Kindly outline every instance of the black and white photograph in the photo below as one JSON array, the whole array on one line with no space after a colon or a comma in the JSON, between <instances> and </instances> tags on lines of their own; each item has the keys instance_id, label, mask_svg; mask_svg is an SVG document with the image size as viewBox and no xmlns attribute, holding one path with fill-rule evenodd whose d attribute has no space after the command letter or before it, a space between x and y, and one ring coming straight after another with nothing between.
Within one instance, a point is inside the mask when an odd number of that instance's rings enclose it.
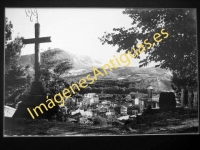
<instances>
[{"instance_id":1,"label":"black and white photograph","mask_svg":"<svg viewBox=\"0 0 200 150\"><path fill-rule=\"evenodd\" d=\"M125 8L65 7L61 8L41 7L6 7L4 22L4 95L3 137L40 137L105 136L135 136L158 135L193 135L199 134L199 103L197 25L197 8L141 8L135 7Z\"/></svg>"}]
</instances>

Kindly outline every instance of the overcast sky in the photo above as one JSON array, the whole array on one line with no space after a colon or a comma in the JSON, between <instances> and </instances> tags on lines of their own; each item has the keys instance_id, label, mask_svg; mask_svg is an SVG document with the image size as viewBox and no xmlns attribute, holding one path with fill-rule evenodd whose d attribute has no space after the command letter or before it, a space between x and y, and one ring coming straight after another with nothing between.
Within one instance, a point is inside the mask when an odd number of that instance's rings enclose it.
<instances>
[{"instance_id":1,"label":"overcast sky","mask_svg":"<svg viewBox=\"0 0 200 150\"><path fill-rule=\"evenodd\" d=\"M120 55L116 52L117 48L110 45L102 45L98 37L102 37L105 31L108 32L112 32L113 28L117 28L122 27L128 28L133 27L131 18L121 12L126 9L119 8L69 8L37 8L38 16L38 21L40 24L40 37L51 36L52 43L44 43L40 44L41 51L47 50L49 48L59 48L75 54L83 55L87 55L100 60L106 63L113 58L113 55ZM34 38L34 25L36 22L36 18L37 17L33 16L33 22L31 22L29 17L27 17L25 12L25 8L6 8L5 14L9 21L13 22L13 28L14 30L13 37L16 37L19 33L19 36L23 36L25 38ZM22 55L30 54L34 53L34 44L27 44L22 50ZM131 66L138 66L139 59L131 59ZM148 67L154 66L156 63L151 63ZM145 56L141 54L141 58L145 58Z\"/></svg>"}]
</instances>

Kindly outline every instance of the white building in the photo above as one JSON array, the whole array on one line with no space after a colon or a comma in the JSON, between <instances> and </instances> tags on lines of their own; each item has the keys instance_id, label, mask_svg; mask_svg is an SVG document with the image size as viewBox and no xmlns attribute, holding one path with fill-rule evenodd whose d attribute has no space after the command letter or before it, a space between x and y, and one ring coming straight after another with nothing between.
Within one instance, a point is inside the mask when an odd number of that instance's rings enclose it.
<instances>
[{"instance_id":1,"label":"white building","mask_svg":"<svg viewBox=\"0 0 200 150\"><path fill-rule=\"evenodd\" d=\"M84 94L85 99L86 98L90 98L97 97L99 96L95 94L97 93L86 93L88 94Z\"/></svg>"},{"instance_id":2,"label":"white building","mask_svg":"<svg viewBox=\"0 0 200 150\"><path fill-rule=\"evenodd\" d=\"M139 98L135 98L135 105L139 105Z\"/></svg>"},{"instance_id":3,"label":"white building","mask_svg":"<svg viewBox=\"0 0 200 150\"><path fill-rule=\"evenodd\" d=\"M86 93L88 94L84 94L84 96L83 100L88 102L86 103L89 105L100 103L99 102L99 98L97 94L95 93Z\"/></svg>"},{"instance_id":4,"label":"white building","mask_svg":"<svg viewBox=\"0 0 200 150\"><path fill-rule=\"evenodd\" d=\"M84 115L87 117L92 117L93 116L93 112L90 110L88 110L84 112Z\"/></svg>"},{"instance_id":5,"label":"white building","mask_svg":"<svg viewBox=\"0 0 200 150\"><path fill-rule=\"evenodd\" d=\"M123 114L127 114L127 107L123 106L121 108L121 113Z\"/></svg>"},{"instance_id":6,"label":"white building","mask_svg":"<svg viewBox=\"0 0 200 150\"><path fill-rule=\"evenodd\" d=\"M97 104L99 103L99 97L95 97L89 98L84 97L82 102L80 102L80 106L84 105L88 105Z\"/></svg>"},{"instance_id":7,"label":"white building","mask_svg":"<svg viewBox=\"0 0 200 150\"><path fill-rule=\"evenodd\" d=\"M94 104L98 104L99 102L99 97L92 97L90 100L90 105Z\"/></svg>"}]
</instances>

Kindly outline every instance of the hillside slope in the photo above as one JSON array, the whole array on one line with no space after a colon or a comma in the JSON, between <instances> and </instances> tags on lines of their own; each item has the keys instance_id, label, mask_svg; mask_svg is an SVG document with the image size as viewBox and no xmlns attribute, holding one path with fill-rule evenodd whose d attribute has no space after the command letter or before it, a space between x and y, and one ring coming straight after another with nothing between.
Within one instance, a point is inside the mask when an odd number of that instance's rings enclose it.
<instances>
[{"instance_id":1,"label":"hillside slope","mask_svg":"<svg viewBox=\"0 0 200 150\"><path fill-rule=\"evenodd\" d=\"M120 67L111 71L107 70L108 74L103 77L102 78L99 74L98 79L107 80L109 79L114 80L127 80L132 83L135 83L135 88L145 89L150 85L152 85L155 89L156 90L163 90L163 91L167 90L167 91L171 90L171 84L170 80L172 75L170 71L164 69L152 67L148 68L142 67L144 68L132 67ZM71 61L73 64L74 68L70 70L70 74L65 74L61 76L67 80L73 80L77 81L81 78L83 78L90 74L93 76L93 72L92 68L94 67L98 68L103 72L101 69L102 65L103 65L101 61L97 60L94 59L88 56L82 56L76 55L66 51L57 48L55 49L48 50L46 51L41 53L41 62L43 61L43 57L44 55L48 56L49 61L54 61L63 59L67 59ZM26 55L22 56L21 55L20 62L24 67L28 64L33 67L34 61L34 54L30 55Z\"/></svg>"},{"instance_id":2,"label":"hillside slope","mask_svg":"<svg viewBox=\"0 0 200 150\"><path fill-rule=\"evenodd\" d=\"M48 58L50 61L54 61L62 59L68 59L72 63L74 67L73 69L84 69L82 68L89 70L87 69L91 69L94 66L98 67L102 66L102 62L98 60L92 58L88 56L86 56L76 55L67 51L62 50L58 48L54 48L56 49L51 49L40 53L41 57L41 61L42 63L44 54L48 56ZM21 56L20 60L20 64L24 66L27 66L25 65L30 64L32 66L34 65L35 57L34 59L34 54L29 54L31 55L25 55Z\"/></svg>"}]
</instances>

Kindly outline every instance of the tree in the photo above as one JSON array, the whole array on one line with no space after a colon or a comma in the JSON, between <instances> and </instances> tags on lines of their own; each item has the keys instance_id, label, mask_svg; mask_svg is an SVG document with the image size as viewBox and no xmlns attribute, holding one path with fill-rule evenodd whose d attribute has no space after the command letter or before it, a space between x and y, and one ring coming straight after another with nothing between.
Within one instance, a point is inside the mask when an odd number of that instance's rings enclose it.
<instances>
[{"instance_id":1,"label":"tree","mask_svg":"<svg viewBox=\"0 0 200 150\"><path fill-rule=\"evenodd\" d=\"M196 72L192 73L184 74L180 74L180 72L173 72L173 76L171 77L172 85L173 89L175 90L179 89L180 90L182 88L192 87L193 88L195 87L197 83L196 84L197 80L196 82L197 69Z\"/></svg>"},{"instance_id":2,"label":"tree","mask_svg":"<svg viewBox=\"0 0 200 150\"><path fill-rule=\"evenodd\" d=\"M8 18L6 18L5 25L5 74L7 74L13 66L15 66L19 65L19 58L21 53L21 49L23 45L22 46L22 41L23 37L19 37L17 36L13 41L12 38L12 33L13 25L10 20L10 22L8 22Z\"/></svg>"},{"instance_id":3,"label":"tree","mask_svg":"<svg viewBox=\"0 0 200 150\"><path fill-rule=\"evenodd\" d=\"M67 59L53 60L50 58L52 57L59 52L55 51L45 51L47 52L43 52L41 56L41 60L42 60L41 62L40 69L42 76L42 78L47 79L49 79L51 77L55 79L58 79L60 76L61 75L65 73L73 67L72 63Z\"/></svg>"},{"instance_id":4,"label":"tree","mask_svg":"<svg viewBox=\"0 0 200 150\"><path fill-rule=\"evenodd\" d=\"M122 28L113 28L114 33L105 33L104 37L99 38L103 45L106 43L114 46L117 45L118 47L118 53L122 50L133 53L131 50L139 41L143 41L147 39L152 46L154 42L153 35L156 33L161 33L161 30L164 29L164 31L168 33L168 38L160 38L163 40L161 42L156 44L149 49L148 50L147 45L144 45L144 42L142 43L145 48L145 54L148 54L146 58L140 61L139 67L147 66L151 61L159 62L159 65L156 65L156 67L160 67L166 69L170 69L179 79L179 76L190 83L187 84L195 86L197 85L197 62L196 56L197 52L196 35L196 26L195 9L157 9L125 9L122 14L127 14L133 21L132 23L133 27L128 29ZM178 82L174 82L174 84L178 84ZM191 78L194 78L191 83ZM141 58L138 55L137 58Z\"/></svg>"},{"instance_id":5,"label":"tree","mask_svg":"<svg viewBox=\"0 0 200 150\"><path fill-rule=\"evenodd\" d=\"M19 64L19 60L21 52L21 48L23 47L22 42L23 37L21 37L17 36L13 41L12 38L12 33L13 25L10 20L9 22L7 17L6 19L5 22L5 71L5 99L7 99L9 95L7 94L9 93L13 93L17 89L26 83L26 79L24 77L25 73L23 67Z\"/></svg>"},{"instance_id":6,"label":"tree","mask_svg":"<svg viewBox=\"0 0 200 150\"><path fill-rule=\"evenodd\" d=\"M70 69L72 68L72 64L68 61L64 60L66 61L61 62L57 65L55 66L54 71L57 75L58 73L58 77L59 76L64 73L65 73Z\"/></svg>"}]
</instances>

